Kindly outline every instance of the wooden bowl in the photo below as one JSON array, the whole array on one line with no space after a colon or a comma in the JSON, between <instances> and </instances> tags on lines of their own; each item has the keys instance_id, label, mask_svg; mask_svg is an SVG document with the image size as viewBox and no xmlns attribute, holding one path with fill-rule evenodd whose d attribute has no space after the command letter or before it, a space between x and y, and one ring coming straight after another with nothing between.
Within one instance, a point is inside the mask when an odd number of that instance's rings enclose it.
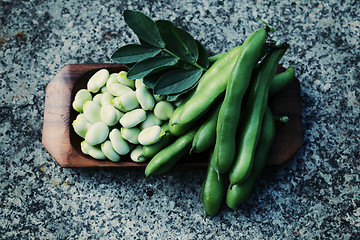
<instances>
[{"instance_id":1,"label":"wooden bowl","mask_svg":"<svg viewBox=\"0 0 360 240\"><path fill-rule=\"evenodd\" d=\"M87 155L83 154L80 148L80 143L82 140L74 131L71 124L76 117L77 113L72 108L72 104L75 94L79 89L86 88L86 84L89 78L98 70L104 68L108 69L110 73L126 70L125 66L120 64L70 64L63 67L49 83L46 88L42 142L45 147L57 162L63 167L145 167L147 163L135 163L127 156L122 157L120 162L114 162L107 160L97 160ZM275 116L287 115L291 120L285 124L276 125L276 135L267 163L269 165L279 165L289 160L301 146L302 140L301 107L300 86L299 80L295 78L280 94L270 100L269 104ZM208 159L209 151L204 153L188 155L179 161L178 166L191 167L206 167L208 163ZM284 71L284 67L279 67L278 72Z\"/></svg>"}]
</instances>

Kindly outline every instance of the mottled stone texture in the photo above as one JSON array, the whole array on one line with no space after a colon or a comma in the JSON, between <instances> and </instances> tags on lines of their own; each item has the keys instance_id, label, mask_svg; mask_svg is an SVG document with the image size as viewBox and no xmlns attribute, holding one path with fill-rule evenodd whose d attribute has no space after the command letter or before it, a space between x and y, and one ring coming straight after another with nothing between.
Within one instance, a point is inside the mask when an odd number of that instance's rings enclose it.
<instances>
[{"instance_id":1,"label":"mottled stone texture","mask_svg":"<svg viewBox=\"0 0 360 240\"><path fill-rule=\"evenodd\" d=\"M27 1L1 0L0 5L0 35L2 43L0 47L0 193L0 239L360 239L360 156L359 152L360 120L360 40L360 1L269 1L182 1L178 0L166 1L79 1L41 0ZM65 64L76 63L111 62L109 56L121 45L136 42L135 36L123 21L122 13L123 9L138 9L155 19L168 19L189 32L204 44L212 54L223 52L242 43L245 37L261 25L254 17L259 16L277 28L272 38L290 42L291 47L282 61L283 66L294 65L302 88L304 140L301 150L285 165L265 169L252 195L236 215L224 205L218 216L203 222L203 211L199 196L206 169L177 169L165 175L144 180L143 170L113 169L62 169L42 146L41 141L45 86Z\"/></svg>"}]
</instances>

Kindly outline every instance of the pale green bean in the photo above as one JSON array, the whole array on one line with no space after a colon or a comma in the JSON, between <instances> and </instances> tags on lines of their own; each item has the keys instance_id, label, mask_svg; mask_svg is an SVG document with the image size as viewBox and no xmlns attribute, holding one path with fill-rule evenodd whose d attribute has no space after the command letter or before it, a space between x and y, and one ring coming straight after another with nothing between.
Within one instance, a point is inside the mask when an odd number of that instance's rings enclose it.
<instances>
[{"instance_id":1,"label":"pale green bean","mask_svg":"<svg viewBox=\"0 0 360 240\"><path fill-rule=\"evenodd\" d=\"M90 144L91 145L95 145L99 144L103 142L107 139L109 133L109 129L107 125L103 122L97 122L92 125L91 125L86 134L85 137L86 142Z\"/></svg>"},{"instance_id":2,"label":"pale green bean","mask_svg":"<svg viewBox=\"0 0 360 240\"><path fill-rule=\"evenodd\" d=\"M109 73L108 70L104 69L101 69L92 76L89 80L87 84L87 89L91 92L95 93L99 91L106 83L109 77Z\"/></svg>"}]
</instances>

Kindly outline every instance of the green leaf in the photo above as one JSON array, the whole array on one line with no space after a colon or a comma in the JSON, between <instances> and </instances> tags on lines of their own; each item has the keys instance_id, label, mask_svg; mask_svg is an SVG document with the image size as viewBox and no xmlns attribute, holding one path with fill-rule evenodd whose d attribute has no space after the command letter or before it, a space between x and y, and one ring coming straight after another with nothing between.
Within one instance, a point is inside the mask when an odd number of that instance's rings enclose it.
<instances>
[{"instance_id":1,"label":"green leaf","mask_svg":"<svg viewBox=\"0 0 360 240\"><path fill-rule=\"evenodd\" d=\"M148 58L153 57L160 53L162 49L160 48L148 45L129 44L122 47L117 50L110 58L116 62L126 64L128 63L139 62Z\"/></svg>"},{"instance_id":2,"label":"green leaf","mask_svg":"<svg viewBox=\"0 0 360 240\"><path fill-rule=\"evenodd\" d=\"M129 10L125 10L124 13L124 17L125 21L127 24L134 32L140 39L154 46L161 48L165 47L165 44L161 38L160 34L154 21L144 14L138 11Z\"/></svg>"},{"instance_id":3,"label":"green leaf","mask_svg":"<svg viewBox=\"0 0 360 240\"><path fill-rule=\"evenodd\" d=\"M198 46L198 50L199 54L197 62L199 65L207 69L209 65L208 52L205 48L200 42L196 40L196 42Z\"/></svg>"},{"instance_id":4,"label":"green leaf","mask_svg":"<svg viewBox=\"0 0 360 240\"><path fill-rule=\"evenodd\" d=\"M181 93L171 94L167 95L167 101L170 101L171 102L179 100L181 98L187 97L186 96L187 93L188 95L190 91L194 89L197 85L197 83L196 83L191 87L189 88L184 91L180 92Z\"/></svg>"},{"instance_id":5,"label":"green leaf","mask_svg":"<svg viewBox=\"0 0 360 240\"><path fill-rule=\"evenodd\" d=\"M127 77L130 79L136 79L143 78L154 70L157 69L167 66L171 66L175 65L178 61L178 59L174 57L170 56L157 56L155 57L149 58L139 62L134 65L128 72Z\"/></svg>"},{"instance_id":6,"label":"green leaf","mask_svg":"<svg viewBox=\"0 0 360 240\"><path fill-rule=\"evenodd\" d=\"M143 82L148 88L153 89L156 83L160 78L163 75L167 72L170 71L174 70L173 66L169 66L171 67L164 67L153 70L153 71L144 77Z\"/></svg>"},{"instance_id":7,"label":"green leaf","mask_svg":"<svg viewBox=\"0 0 360 240\"><path fill-rule=\"evenodd\" d=\"M202 71L198 69L179 69L177 70L171 71L166 73L162 76L160 78L156 83L154 87L154 93L156 94L163 95L167 95L180 93L186 91L197 83L202 74Z\"/></svg>"},{"instance_id":8,"label":"green leaf","mask_svg":"<svg viewBox=\"0 0 360 240\"><path fill-rule=\"evenodd\" d=\"M167 49L169 50L177 56L182 60L189 63L193 63L197 61L198 57L198 47L196 42L194 38L190 34L185 31L181 29L176 27L174 24L169 21L163 20L157 20L156 24L162 38L165 43Z\"/></svg>"}]
</instances>

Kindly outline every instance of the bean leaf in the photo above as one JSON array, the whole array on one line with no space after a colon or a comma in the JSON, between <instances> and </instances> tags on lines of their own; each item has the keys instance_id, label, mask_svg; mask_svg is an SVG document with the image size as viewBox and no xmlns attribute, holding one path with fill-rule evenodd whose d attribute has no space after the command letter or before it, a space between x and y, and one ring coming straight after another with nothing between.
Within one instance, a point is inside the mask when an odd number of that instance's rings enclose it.
<instances>
[{"instance_id":1,"label":"bean leaf","mask_svg":"<svg viewBox=\"0 0 360 240\"><path fill-rule=\"evenodd\" d=\"M196 42L198 46L198 50L199 54L197 62L198 62L198 64L206 69L208 68L209 64L208 52L205 48L200 42L196 40Z\"/></svg>"},{"instance_id":2,"label":"bean leaf","mask_svg":"<svg viewBox=\"0 0 360 240\"><path fill-rule=\"evenodd\" d=\"M197 83L202 74L202 71L198 69L179 69L172 71L168 72L161 76L159 80L156 83L154 87L154 93L156 94L163 95L167 95L180 93L185 91L189 89Z\"/></svg>"},{"instance_id":3,"label":"bean leaf","mask_svg":"<svg viewBox=\"0 0 360 240\"><path fill-rule=\"evenodd\" d=\"M171 94L167 95L167 101L171 101L170 102L179 100L179 99L184 97L184 93L186 97L186 93L187 93L194 89L197 85L195 82L195 84L186 90L182 92L174 94Z\"/></svg>"},{"instance_id":4,"label":"bean leaf","mask_svg":"<svg viewBox=\"0 0 360 240\"><path fill-rule=\"evenodd\" d=\"M154 56L156 57L149 58L144 60L137 63L130 69L129 70L127 76L130 79L137 79L145 77L147 75L153 71L160 68L168 66L172 66L176 64L179 60L175 57L169 56Z\"/></svg>"},{"instance_id":5,"label":"bean leaf","mask_svg":"<svg viewBox=\"0 0 360 240\"><path fill-rule=\"evenodd\" d=\"M117 62L125 64L137 62L139 62L148 58L153 57L160 53L162 49L160 48L149 45L148 45L129 44L122 47L117 50L110 58L116 62Z\"/></svg>"},{"instance_id":6,"label":"bean leaf","mask_svg":"<svg viewBox=\"0 0 360 240\"><path fill-rule=\"evenodd\" d=\"M173 66L169 67L165 67L159 68L153 71L147 75L143 78L143 82L148 88L153 89L156 83L160 78L161 76L170 71L176 70L175 69L175 67Z\"/></svg>"},{"instance_id":7,"label":"bean leaf","mask_svg":"<svg viewBox=\"0 0 360 240\"><path fill-rule=\"evenodd\" d=\"M134 32L140 39L152 45L157 47L162 48L166 45L165 44L161 38L160 34L154 21L144 14L138 11L129 10L125 10L124 13L124 17L125 21L127 24Z\"/></svg>"},{"instance_id":8,"label":"bean leaf","mask_svg":"<svg viewBox=\"0 0 360 240\"><path fill-rule=\"evenodd\" d=\"M165 20L157 20L156 24L162 38L165 43L165 46L182 60L189 63L193 63L197 61L198 57L198 47L196 42L194 38L188 33L181 29L176 27L172 22Z\"/></svg>"}]
</instances>

